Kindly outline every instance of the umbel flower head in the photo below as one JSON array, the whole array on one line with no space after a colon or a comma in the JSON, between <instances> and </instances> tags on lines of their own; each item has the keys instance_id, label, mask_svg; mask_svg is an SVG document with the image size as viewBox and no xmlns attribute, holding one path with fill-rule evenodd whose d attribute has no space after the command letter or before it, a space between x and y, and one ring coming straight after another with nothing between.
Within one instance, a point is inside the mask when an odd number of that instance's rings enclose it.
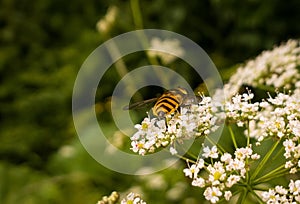
<instances>
[{"instance_id":1,"label":"umbel flower head","mask_svg":"<svg viewBox=\"0 0 300 204\"><path fill-rule=\"evenodd\" d=\"M182 140L194 139L200 136L209 137L209 133L213 132L218 128L217 121L221 119L216 117L221 109L226 118L229 131L232 124L245 129L242 135L237 135L232 131L230 131L235 150L233 153L227 152L222 148L221 144L211 146L203 146L202 154L198 156L197 160L187 160L188 167L183 170L184 174L192 180L191 185L197 187L204 188L204 197L212 203L216 203L220 200L229 200L236 193L232 190L239 186L249 186L249 182L253 184L253 188L252 192L258 197L263 195L254 191L256 186L270 180L275 176L297 173L300 166L299 158L300 158L299 130L300 118L300 95L279 93L275 97L270 97L259 102L251 102L255 95L250 92L233 96L231 100L226 102L223 107L212 105L212 99L208 97L204 97L202 101L189 107L182 108L181 112L164 120L160 120L157 118L145 118L142 123L136 125L137 131L132 137L132 150L143 155L149 152L153 152L158 148L166 146ZM264 176L259 176L264 167L280 144L282 151L276 154L285 158L285 163L280 164L276 169L271 171ZM276 141L273 146L266 155L262 156L263 159L257 168L250 168L262 157L253 148L250 139L257 145L269 139ZM243 147L237 147L236 137L242 137L247 139L247 145ZM176 154L176 150L171 148L170 151ZM293 200L298 199L293 197Z\"/></svg>"},{"instance_id":2,"label":"umbel flower head","mask_svg":"<svg viewBox=\"0 0 300 204\"><path fill-rule=\"evenodd\" d=\"M202 96L201 102L184 107L174 114L163 119L146 117L141 124L136 125L137 132L131 138L132 150L142 155L156 151L169 145L171 154L177 154L177 149L183 140L193 140L203 136L209 143L199 147L200 155L186 154L188 158L182 157L187 163L187 167L183 171L184 175L191 180L191 186L203 188L203 197L213 204L222 201L232 201L234 196L238 203L244 203L249 198L256 199L257 203L300 203L300 182L298 175L300 168L300 76L299 72L300 66L300 48L299 41L291 40L286 43L270 51L265 51L255 59L248 62L239 68L222 90L218 90L213 97ZM219 123L225 121L227 131L221 135L227 137L226 143L231 137L231 144L225 146L209 137L219 128ZM237 93L243 84L247 84L253 87L268 89L270 93L262 99L257 99L249 89L246 93ZM279 185L272 187L270 181L279 178L288 178L287 175L292 176L285 186ZM217 97L220 92L225 92L226 98L221 100Z\"/></svg>"},{"instance_id":3,"label":"umbel flower head","mask_svg":"<svg viewBox=\"0 0 300 204\"><path fill-rule=\"evenodd\" d=\"M260 158L259 154L254 153L251 147L239 148L235 151L234 156L227 152L222 154L219 152L216 146L211 147L204 147L203 153L198 160L194 164L183 170L184 174L188 177L192 179L192 186L200 187L201 188L205 188L204 195L206 199L212 203L216 203L222 198L229 200L233 194L230 190L231 187L238 183L244 183L240 181L247 179L246 178L246 174L249 169L247 167L248 163L252 160L256 160ZM210 159L211 163L205 162L204 158L205 159ZM189 164L189 160L187 160L188 166Z\"/></svg>"},{"instance_id":4,"label":"umbel flower head","mask_svg":"<svg viewBox=\"0 0 300 204\"><path fill-rule=\"evenodd\" d=\"M221 94L225 94L228 99L229 99L237 93L241 87L243 85L255 87L263 87L264 89L273 91L277 89L278 90L287 89L289 90L294 89L300 86L300 75L299 71L300 65L300 40L290 40L278 47L276 47L272 50L264 51L258 56L254 59L250 60L245 64L240 66L237 70L236 73L231 76L228 83L224 85L224 88L217 91L214 98Z\"/></svg>"}]
</instances>

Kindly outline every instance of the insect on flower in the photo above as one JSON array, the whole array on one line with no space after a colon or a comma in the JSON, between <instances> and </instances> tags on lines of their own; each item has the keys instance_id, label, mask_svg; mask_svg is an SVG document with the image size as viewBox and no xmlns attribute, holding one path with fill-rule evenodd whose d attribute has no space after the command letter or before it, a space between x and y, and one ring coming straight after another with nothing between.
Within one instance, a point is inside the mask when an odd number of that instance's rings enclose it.
<instances>
[{"instance_id":1,"label":"insect on flower","mask_svg":"<svg viewBox=\"0 0 300 204\"><path fill-rule=\"evenodd\" d=\"M185 88L181 88L179 87L177 88L168 90L165 92L159 97L149 99L142 101L137 102L124 107L123 109L126 110L134 109L143 107L144 106L151 103L155 103L152 109L152 112L155 117L162 118L167 117L165 116L170 115L179 110L179 107L186 106L190 106L188 105L194 104L200 100L193 95L189 93Z\"/></svg>"}]
</instances>

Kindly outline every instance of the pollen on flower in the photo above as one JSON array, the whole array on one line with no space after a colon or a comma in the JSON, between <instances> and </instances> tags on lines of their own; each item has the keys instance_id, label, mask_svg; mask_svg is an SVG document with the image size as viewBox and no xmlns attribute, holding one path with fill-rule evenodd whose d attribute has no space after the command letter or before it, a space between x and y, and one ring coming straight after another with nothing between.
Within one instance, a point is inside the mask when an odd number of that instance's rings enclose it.
<instances>
[{"instance_id":1,"label":"pollen on flower","mask_svg":"<svg viewBox=\"0 0 300 204\"><path fill-rule=\"evenodd\" d=\"M211 164L206 162L201 158L194 164L188 168L184 169L185 176L186 176L192 179L191 185L196 187L205 188L204 193L205 198L212 203L216 203L222 198L229 200L232 196L230 189L236 184L244 180L246 172L249 170L245 168L247 160L249 162L252 160L259 158L259 156L257 153L253 154L252 146L250 144L248 147L244 147L238 148L234 154L234 156L227 152L224 153L220 156L221 153L216 146L211 147L213 148L204 147L202 157L207 159L212 158L208 155L214 155L214 159ZM201 172L205 171L206 173L202 175ZM253 155L254 159L251 159Z\"/></svg>"},{"instance_id":2,"label":"pollen on flower","mask_svg":"<svg viewBox=\"0 0 300 204\"><path fill-rule=\"evenodd\" d=\"M208 200L212 203L217 203L219 201L219 197L223 194L222 193L218 187L209 187L204 191L204 195L206 199L207 200Z\"/></svg>"},{"instance_id":3,"label":"pollen on flower","mask_svg":"<svg viewBox=\"0 0 300 204\"><path fill-rule=\"evenodd\" d=\"M135 127L138 131L131 137L132 143L131 149L135 152L143 155L148 152L152 152L161 147L167 147L168 145L172 145L177 142L182 143L183 140L187 140L194 139L201 136L206 136L211 133L216 131L218 128L219 119L215 116L219 112L213 112L213 109L217 111L219 108L213 108L214 105L210 97L204 97L202 101L198 104L194 104L190 106L185 107L181 107L180 113L175 116L168 116L168 119L151 118L147 117L140 124L136 124ZM215 153L216 147L213 147L210 157L214 158L217 154ZM170 148L171 154L175 154L174 148ZM141 149L141 151L137 150Z\"/></svg>"}]
</instances>

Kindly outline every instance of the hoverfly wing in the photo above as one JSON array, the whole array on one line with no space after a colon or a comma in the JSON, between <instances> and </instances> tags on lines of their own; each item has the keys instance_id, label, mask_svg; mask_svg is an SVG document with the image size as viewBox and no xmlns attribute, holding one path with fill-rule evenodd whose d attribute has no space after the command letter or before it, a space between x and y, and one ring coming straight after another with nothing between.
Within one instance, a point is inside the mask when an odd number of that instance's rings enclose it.
<instances>
[{"instance_id":1,"label":"hoverfly wing","mask_svg":"<svg viewBox=\"0 0 300 204\"><path fill-rule=\"evenodd\" d=\"M182 106L181 104L181 107L190 107L191 105L195 105L200 103L202 100L203 99L199 96L190 95L188 96L184 99Z\"/></svg>"},{"instance_id":2,"label":"hoverfly wing","mask_svg":"<svg viewBox=\"0 0 300 204\"><path fill-rule=\"evenodd\" d=\"M124 107L123 106L123 110L127 110L136 109L143 108L144 106L154 102L157 101L158 98L156 97L157 98L146 99L148 100L141 101L128 105Z\"/></svg>"}]
</instances>

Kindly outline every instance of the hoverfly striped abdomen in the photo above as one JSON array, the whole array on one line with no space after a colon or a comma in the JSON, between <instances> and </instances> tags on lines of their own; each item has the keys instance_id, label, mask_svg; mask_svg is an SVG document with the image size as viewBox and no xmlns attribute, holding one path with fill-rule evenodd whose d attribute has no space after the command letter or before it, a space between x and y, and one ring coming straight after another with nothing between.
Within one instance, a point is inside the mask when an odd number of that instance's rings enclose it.
<instances>
[{"instance_id":1,"label":"hoverfly striped abdomen","mask_svg":"<svg viewBox=\"0 0 300 204\"><path fill-rule=\"evenodd\" d=\"M152 115L159 118L162 118L175 112L182 106L190 106L191 104L195 104L199 101L198 100L194 95L190 95L186 89L182 88L176 88L167 91L157 98L148 99L143 101L137 102L124 107L123 109L126 110L135 109L143 107L148 104L153 102L155 104L152 109Z\"/></svg>"},{"instance_id":2,"label":"hoverfly striped abdomen","mask_svg":"<svg viewBox=\"0 0 300 204\"><path fill-rule=\"evenodd\" d=\"M161 118L167 115L167 114L171 114L178 110L179 107L183 102L188 95L188 93L186 89L180 88L175 88L177 89L173 89L169 90L166 92L160 97L159 97L154 106L152 109L153 115L154 115Z\"/></svg>"}]
</instances>

